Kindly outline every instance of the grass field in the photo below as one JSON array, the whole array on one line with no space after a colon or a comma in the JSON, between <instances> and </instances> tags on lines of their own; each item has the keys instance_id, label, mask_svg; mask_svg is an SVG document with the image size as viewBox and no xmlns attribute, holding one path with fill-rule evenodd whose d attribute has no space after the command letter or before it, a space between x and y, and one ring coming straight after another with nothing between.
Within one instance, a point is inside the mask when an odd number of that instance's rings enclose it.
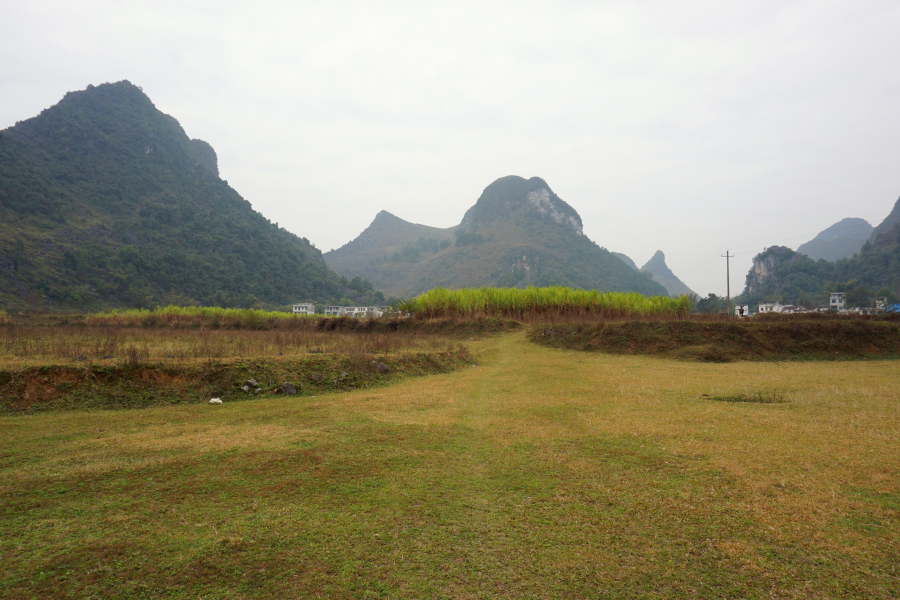
<instances>
[{"instance_id":1,"label":"grass field","mask_svg":"<svg viewBox=\"0 0 900 600\"><path fill-rule=\"evenodd\" d=\"M469 343L479 365L448 374L406 380L396 386L309 398L276 398L214 406L196 405L136 410L52 413L0 418L4 442L0 451L0 597L21 598L891 598L900 597L900 361L705 364L554 349L531 344L520 331Z\"/></svg>"}]
</instances>

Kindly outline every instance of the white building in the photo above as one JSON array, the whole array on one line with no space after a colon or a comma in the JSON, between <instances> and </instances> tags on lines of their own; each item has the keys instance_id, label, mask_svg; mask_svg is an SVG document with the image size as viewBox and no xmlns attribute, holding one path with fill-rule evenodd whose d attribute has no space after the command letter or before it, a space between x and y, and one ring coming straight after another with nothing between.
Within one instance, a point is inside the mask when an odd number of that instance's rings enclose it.
<instances>
[{"instance_id":1,"label":"white building","mask_svg":"<svg viewBox=\"0 0 900 600\"><path fill-rule=\"evenodd\" d=\"M830 294L830 308L834 310L841 311L845 311L845 307L844 292L835 292Z\"/></svg>"},{"instance_id":2,"label":"white building","mask_svg":"<svg viewBox=\"0 0 900 600\"><path fill-rule=\"evenodd\" d=\"M750 316L750 309L749 305L736 305L734 309L734 316L739 317L746 317ZM740 310L743 309L743 311Z\"/></svg>"},{"instance_id":3,"label":"white building","mask_svg":"<svg viewBox=\"0 0 900 600\"><path fill-rule=\"evenodd\" d=\"M791 314L803 313L808 312L804 307L798 305L788 304L789 305L784 305L781 311L782 313Z\"/></svg>"},{"instance_id":4,"label":"white building","mask_svg":"<svg viewBox=\"0 0 900 600\"><path fill-rule=\"evenodd\" d=\"M315 314L315 305L312 303L299 303L293 305L293 314L298 315L311 315Z\"/></svg>"},{"instance_id":5,"label":"white building","mask_svg":"<svg viewBox=\"0 0 900 600\"><path fill-rule=\"evenodd\" d=\"M370 318L383 316L384 311L384 307L350 306L324 306L324 312L326 316L342 316L358 318L366 317Z\"/></svg>"},{"instance_id":6,"label":"white building","mask_svg":"<svg viewBox=\"0 0 900 600\"><path fill-rule=\"evenodd\" d=\"M758 313L761 314L773 312L776 313L781 313L785 307L777 301L771 300L767 300L765 301L761 301L758 306Z\"/></svg>"}]
</instances>

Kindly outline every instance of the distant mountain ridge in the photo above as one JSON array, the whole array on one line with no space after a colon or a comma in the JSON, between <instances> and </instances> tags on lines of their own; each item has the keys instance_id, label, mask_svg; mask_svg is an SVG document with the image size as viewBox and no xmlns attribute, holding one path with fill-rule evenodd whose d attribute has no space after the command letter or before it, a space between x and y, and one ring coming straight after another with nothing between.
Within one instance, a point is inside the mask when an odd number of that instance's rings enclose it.
<instances>
[{"instance_id":1,"label":"distant mountain ridge","mask_svg":"<svg viewBox=\"0 0 900 600\"><path fill-rule=\"evenodd\" d=\"M662 251L658 250L644 266L640 270L651 274L654 280L660 283L664 286L671 296L692 295L695 293L687 286L670 270L665 261L665 257Z\"/></svg>"},{"instance_id":2,"label":"distant mountain ridge","mask_svg":"<svg viewBox=\"0 0 900 600\"><path fill-rule=\"evenodd\" d=\"M499 179L487 186L476 202L465 214L457 227L442 229L412 224L383 211L378 214L372 224L351 242L324 255L325 262L344 277L363 276L389 296L408 297L438 286L461 287L488 285L519 287L530 285L566 285L588 289L634 291L654 295L667 295L664 287L626 264L590 240L583 234L581 218L573 208L556 195L543 179L508 176Z\"/></svg>"},{"instance_id":3,"label":"distant mountain ridge","mask_svg":"<svg viewBox=\"0 0 900 600\"><path fill-rule=\"evenodd\" d=\"M874 300L875 294L900 299L900 198L888 215L871 233L858 250L845 257L831 261L822 256L815 260L816 247L808 254L803 252L814 241L823 242L817 249L833 251L846 241L844 234L849 230L863 236L869 224L861 219L845 219L823 231L812 241L799 247L797 251L781 246L768 247L753 259L753 264L746 277L744 290L739 297L740 301L754 305L761 300L778 300L783 303L800 304L806 306L826 306L831 291L845 292L852 306L869 306ZM857 243L859 237L853 236L853 244Z\"/></svg>"},{"instance_id":4,"label":"distant mountain ridge","mask_svg":"<svg viewBox=\"0 0 900 600\"><path fill-rule=\"evenodd\" d=\"M866 220L858 218L845 218L822 231L811 240L799 246L797 252L805 254L814 260L824 259L832 262L852 255L859 251L875 230Z\"/></svg>"},{"instance_id":5,"label":"distant mountain ridge","mask_svg":"<svg viewBox=\"0 0 900 600\"><path fill-rule=\"evenodd\" d=\"M883 233L888 231L898 223L900 223L900 198L898 198L889 214L873 231L868 241L871 242L875 242L878 236Z\"/></svg>"},{"instance_id":6,"label":"distant mountain ridge","mask_svg":"<svg viewBox=\"0 0 900 600\"><path fill-rule=\"evenodd\" d=\"M623 261L627 265L632 268L636 270L640 270L639 268L633 260L625 254L616 252L611 252L611 254Z\"/></svg>"},{"instance_id":7,"label":"distant mountain ridge","mask_svg":"<svg viewBox=\"0 0 900 600\"><path fill-rule=\"evenodd\" d=\"M346 297L374 299L373 290L362 281L347 282L328 269L320 252L307 239L298 237L266 219L218 176L217 155L209 143L189 138L176 119L159 111L141 89L126 80L68 93L58 104L0 133L0 307L40 307L79 310L177 303L201 303L230 306L282 306L299 301L331 302Z\"/></svg>"},{"instance_id":8,"label":"distant mountain ridge","mask_svg":"<svg viewBox=\"0 0 900 600\"><path fill-rule=\"evenodd\" d=\"M752 266L746 277L746 285L741 297L743 302L756 304L761 300L778 300L784 303L825 306L831 291L844 291L851 295L855 303L872 301L875 294L900 297L900 221L896 221L891 227L878 234L874 242L866 242L859 252L850 257L835 261L815 260L806 255L783 246L772 246L756 256Z\"/></svg>"},{"instance_id":9,"label":"distant mountain ridge","mask_svg":"<svg viewBox=\"0 0 900 600\"><path fill-rule=\"evenodd\" d=\"M447 248L454 240L455 227L444 229L410 223L382 209L360 236L338 249L325 253L325 259L330 268L349 277L359 277L374 282L375 286L390 296L402 296L405 292L411 267L428 253L440 251L442 242Z\"/></svg>"}]
</instances>

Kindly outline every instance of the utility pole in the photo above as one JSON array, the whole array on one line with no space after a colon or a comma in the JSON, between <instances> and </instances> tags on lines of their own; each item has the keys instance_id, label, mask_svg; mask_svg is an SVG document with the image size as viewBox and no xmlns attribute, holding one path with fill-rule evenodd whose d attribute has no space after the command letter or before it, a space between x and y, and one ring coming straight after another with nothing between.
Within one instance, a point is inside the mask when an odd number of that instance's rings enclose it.
<instances>
[{"instance_id":1,"label":"utility pole","mask_svg":"<svg viewBox=\"0 0 900 600\"><path fill-rule=\"evenodd\" d=\"M734 256L730 254L728 250L726 250L726 255L721 255L726 258L726 269L727 291L727 316L731 317L730 302L730 268L729 259Z\"/></svg>"}]
</instances>

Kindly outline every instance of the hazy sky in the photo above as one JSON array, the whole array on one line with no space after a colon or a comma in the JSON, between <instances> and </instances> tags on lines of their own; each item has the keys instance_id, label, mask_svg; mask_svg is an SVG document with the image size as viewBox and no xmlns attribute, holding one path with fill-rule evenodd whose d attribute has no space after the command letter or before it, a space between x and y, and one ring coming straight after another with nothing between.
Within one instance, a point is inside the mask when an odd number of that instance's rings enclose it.
<instances>
[{"instance_id":1,"label":"hazy sky","mask_svg":"<svg viewBox=\"0 0 900 600\"><path fill-rule=\"evenodd\" d=\"M732 249L732 294L739 292L754 255L773 242L795 247L843 217L861 217L876 225L887 215L900 193L900 5L895 1L609 2L163 2L51 2L3 0L0 10L0 129L32 116L86 85L127 79L142 87L159 109L176 117L190 136L208 141L217 150L221 175L262 214L327 251L352 240L384 209L409 221L443 227L455 225L488 184L503 175L540 176L583 217L585 234L602 246L625 253L641 266L659 248L675 273L700 294L725 292L724 251Z\"/></svg>"}]
</instances>

